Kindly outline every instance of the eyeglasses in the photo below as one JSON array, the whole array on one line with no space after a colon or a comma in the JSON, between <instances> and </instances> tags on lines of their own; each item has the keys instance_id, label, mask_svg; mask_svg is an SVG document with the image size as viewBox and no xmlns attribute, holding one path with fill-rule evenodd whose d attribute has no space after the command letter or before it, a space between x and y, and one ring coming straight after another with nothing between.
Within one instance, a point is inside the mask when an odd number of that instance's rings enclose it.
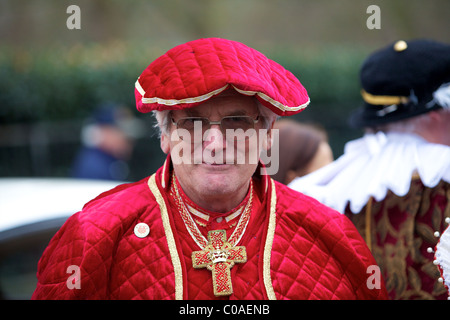
<instances>
[{"instance_id":1,"label":"eyeglasses","mask_svg":"<svg viewBox=\"0 0 450 320\"><path fill-rule=\"evenodd\" d=\"M176 126L177 129L186 129L191 135L195 133L195 128L201 128L202 137L206 130L210 129L211 125L220 125L221 132L226 136L228 140L243 140L253 135L254 131L255 125L259 120L259 114L255 120L249 116L228 116L224 117L219 121L211 121L207 118L199 117L188 117L182 118L176 121L171 117L172 124ZM231 132L226 130L233 130Z\"/></svg>"}]
</instances>

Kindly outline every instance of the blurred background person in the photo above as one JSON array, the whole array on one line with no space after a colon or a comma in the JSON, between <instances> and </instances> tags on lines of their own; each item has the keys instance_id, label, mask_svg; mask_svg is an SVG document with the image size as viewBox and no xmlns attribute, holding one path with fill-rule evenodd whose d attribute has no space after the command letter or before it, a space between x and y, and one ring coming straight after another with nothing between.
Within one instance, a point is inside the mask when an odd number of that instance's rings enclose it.
<instances>
[{"instance_id":1,"label":"blurred background person","mask_svg":"<svg viewBox=\"0 0 450 320\"><path fill-rule=\"evenodd\" d=\"M439 278L439 270L433 263L433 252L439 236L448 225L450 188L450 45L428 40L398 41L370 55L363 64L360 73L364 106L353 113L349 121L354 127L365 128L366 133L362 138L348 142L343 155L329 165L307 176L294 180L289 186L312 196L346 215L353 221L371 249L382 271L390 297L394 299L447 299L447 293Z\"/></svg>"},{"instance_id":2,"label":"blurred background person","mask_svg":"<svg viewBox=\"0 0 450 320\"><path fill-rule=\"evenodd\" d=\"M126 180L130 172L127 162L130 158L132 154L134 146L134 140L140 136L142 132L142 125L138 119L127 109L115 104L106 104L98 107L82 129L81 138L82 142L82 146L75 159L72 168L72 176L78 178L112 180Z\"/></svg>"},{"instance_id":3,"label":"blurred background person","mask_svg":"<svg viewBox=\"0 0 450 320\"><path fill-rule=\"evenodd\" d=\"M328 137L327 133L322 127L301 123L294 120L286 119L282 119L275 122L274 129L279 129L279 139L273 142L279 144L278 148L279 152L279 168L277 173L271 176L272 178L284 184L289 184L295 177L301 177L318 169L333 161L333 154L330 146L328 142Z\"/></svg>"}]
</instances>

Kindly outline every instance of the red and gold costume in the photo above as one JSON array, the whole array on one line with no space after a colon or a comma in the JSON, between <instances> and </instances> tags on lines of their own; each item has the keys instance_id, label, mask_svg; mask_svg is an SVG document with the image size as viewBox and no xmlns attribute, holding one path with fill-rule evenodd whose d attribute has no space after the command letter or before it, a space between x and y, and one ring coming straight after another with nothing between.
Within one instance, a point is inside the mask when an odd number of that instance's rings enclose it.
<instances>
[{"instance_id":1,"label":"red and gold costume","mask_svg":"<svg viewBox=\"0 0 450 320\"><path fill-rule=\"evenodd\" d=\"M254 176L247 196L237 209L218 217L196 206L179 190L180 198L175 195L176 178L172 178L169 159L165 165L154 175L136 183L123 185L105 193L85 205L84 209L71 217L54 237L40 260L38 274L38 284L32 299L382 299L387 298L383 280L379 279L379 289L368 286L369 266L377 265L364 241L350 221L344 216L308 197L293 191L265 176ZM225 230L226 241L233 244L231 249L245 248L245 260L238 257L243 251L236 253L227 252L228 257L210 258L209 263L218 264L235 259L234 265L221 273L219 269L217 276L227 279L225 272L229 270L232 291L219 296L214 291L212 271L192 263L192 257L202 249L191 234L193 229L188 226L180 211L180 200L192 207L187 212L204 239L210 231ZM80 289L69 289L67 268L74 265L80 267ZM149 226L150 232L146 237L137 237L133 231L136 225L143 222ZM242 231L235 232L237 228L243 227Z\"/></svg>"},{"instance_id":2,"label":"red and gold costume","mask_svg":"<svg viewBox=\"0 0 450 320\"><path fill-rule=\"evenodd\" d=\"M69 219L51 241L39 262L37 287L33 299L382 299L387 297L382 277L372 271L376 263L364 241L348 218L310 198L272 180L267 175L248 177L249 193L238 207L224 214L209 212L197 206L185 196L175 177L169 157L164 166L150 177L135 183L122 185L97 197ZM136 81L135 90L137 109L142 112L180 110L195 107L229 89L254 98L259 103L281 117L300 113L309 103L309 97L305 89L294 75L259 52L240 43L224 39L209 38L192 41L173 48L150 64ZM71 274L66 272L78 269L78 288L73 286Z\"/></svg>"},{"instance_id":3,"label":"red and gold costume","mask_svg":"<svg viewBox=\"0 0 450 320\"><path fill-rule=\"evenodd\" d=\"M439 270L433 263L434 249L439 239L438 235L446 229L445 217L450 215L448 200L450 193L450 187L449 183L442 181L434 188L428 188L416 177L411 183L410 189L407 195L400 197L389 191L384 201L372 201L358 214L354 214L347 208L346 213L355 224L369 245L376 260L382 268L390 298L395 299L444 299L448 298L448 292L439 280Z\"/></svg>"}]
</instances>

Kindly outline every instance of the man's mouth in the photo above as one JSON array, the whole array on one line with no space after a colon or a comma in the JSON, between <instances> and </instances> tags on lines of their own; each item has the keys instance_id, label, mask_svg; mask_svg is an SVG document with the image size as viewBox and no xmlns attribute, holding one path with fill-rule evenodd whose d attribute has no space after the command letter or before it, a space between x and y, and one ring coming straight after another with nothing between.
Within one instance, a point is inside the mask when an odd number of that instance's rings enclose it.
<instances>
[{"instance_id":1,"label":"man's mouth","mask_svg":"<svg viewBox=\"0 0 450 320\"><path fill-rule=\"evenodd\" d=\"M225 162L221 163L215 162L211 162L203 161L202 164L203 165L209 168L220 169L224 169L233 165L235 163L227 163Z\"/></svg>"},{"instance_id":2,"label":"man's mouth","mask_svg":"<svg viewBox=\"0 0 450 320\"><path fill-rule=\"evenodd\" d=\"M211 162L213 163L207 162L202 162L202 164L212 166L219 166L228 165L231 163L221 163Z\"/></svg>"}]
</instances>

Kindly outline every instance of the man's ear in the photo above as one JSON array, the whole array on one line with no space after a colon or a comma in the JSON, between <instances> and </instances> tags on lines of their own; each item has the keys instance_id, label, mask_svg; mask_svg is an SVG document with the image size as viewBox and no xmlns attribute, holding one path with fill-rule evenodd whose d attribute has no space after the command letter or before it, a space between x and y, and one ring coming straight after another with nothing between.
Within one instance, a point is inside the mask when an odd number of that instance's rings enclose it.
<instances>
[{"instance_id":1,"label":"man's ear","mask_svg":"<svg viewBox=\"0 0 450 320\"><path fill-rule=\"evenodd\" d=\"M169 138L166 134L162 133L160 139L160 144L162 151L166 154L168 154L170 150L170 140Z\"/></svg>"},{"instance_id":2,"label":"man's ear","mask_svg":"<svg viewBox=\"0 0 450 320\"><path fill-rule=\"evenodd\" d=\"M262 144L263 150L268 151L273 146L274 138L274 130L276 130L275 134L277 135L277 139L278 137L278 129L274 129L274 127L275 121L273 121L269 129L268 129L266 137L265 136Z\"/></svg>"},{"instance_id":3,"label":"man's ear","mask_svg":"<svg viewBox=\"0 0 450 320\"><path fill-rule=\"evenodd\" d=\"M432 111L428 112L428 114L429 118L433 120L434 121L438 122L442 121L442 117L440 112L436 111Z\"/></svg>"}]
</instances>

